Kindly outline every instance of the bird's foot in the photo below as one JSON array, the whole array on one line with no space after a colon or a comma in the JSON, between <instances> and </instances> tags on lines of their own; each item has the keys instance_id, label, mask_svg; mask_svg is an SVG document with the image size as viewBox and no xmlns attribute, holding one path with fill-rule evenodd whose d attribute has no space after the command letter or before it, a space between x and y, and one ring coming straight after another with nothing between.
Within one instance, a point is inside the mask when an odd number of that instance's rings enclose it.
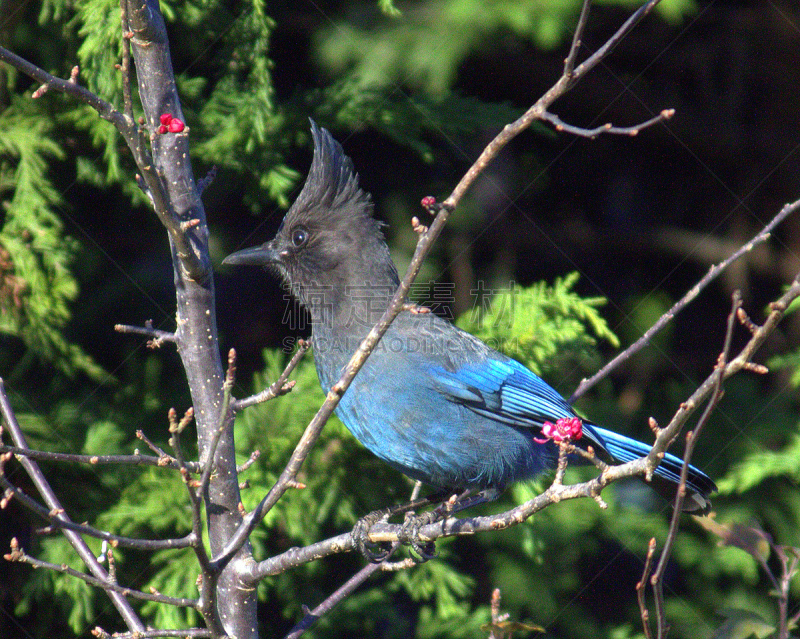
<instances>
[{"instance_id":1,"label":"bird's foot","mask_svg":"<svg viewBox=\"0 0 800 639\"><path fill-rule=\"evenodd\" d=\"M354 542L357 549L370 563L380 563L388 557L391 548L391 544L387 542L381 543L372 542L369 537L370 531L376 523L387 520L391 513L391 509L382 509L368 514L357 521L352 531Z\"/></svg>"},{"instance_id":2,"label":"bird's foot","mask_svg":"<svg viewBox=\"0 0 800 639\"><path fill-rule=\"evenodd\" d=\"M413 560L417 563L423 563L435 557L437 553L436 551L435 542L431 540L423 542L420 537L420 532L423 527L429 524L435 523L443 518L443 514L440 506L433 510L417 515L413 513L408 513L405 518L401 528L398 534L398 539L401 543L408 544L418 556L411 555Z\"/></svg>"}]
</instances>

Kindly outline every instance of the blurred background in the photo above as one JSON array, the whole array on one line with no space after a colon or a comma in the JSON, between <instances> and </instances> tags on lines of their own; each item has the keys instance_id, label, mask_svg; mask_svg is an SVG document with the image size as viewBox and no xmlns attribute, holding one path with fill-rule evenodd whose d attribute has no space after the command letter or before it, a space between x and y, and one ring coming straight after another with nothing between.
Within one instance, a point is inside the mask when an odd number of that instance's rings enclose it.
<instances>
[{"instance_id":1,"label":"blurred background","mask_svg":"<svg viewBox=\"0 0 800 639\"><path fill-rule=\"evenodd\" d=\"M522 358L567 397L584 378L635 340L701 277L800 195L800 7L788 0L665 0L606 59L552 109L564 122L583 127L635 125L670 107L676 116L630 137L607 135L587 140L538 124L514 140L474 185L441 236L414 288L414 297L488 339L502 328ZM581 8L578 0L276 2L162 1L198 180L216 165L217 175L203 195L211 236L221 348L239 353L237 395L244 396L276 378L297 338L310 333L303 315L274 277L260 271L218 267L225 254L271 239L302 183L311 159L308 117L329 129L353 159L363 188L372 194L399 270L404 271L417 240L410 223L425 195L444 199L490 139L556 82ZM174 330L174 295L167 237L135 184L133 162L119 135L89 109L52 92L32 101L33 83L3 66L0 83L0 373L33 446L65 452L132 452L137 428L165 444L167 408L185 409L191 401L173 349L147 350L143 339L113 332L116 322ZM483 637L491 589L499 587L511 618L547 628L547 637L622 638L642 636L635 591L650 536L663 543L670 510L636 481L607 489L607 512L587 500L556 505L513 530L438 543L442 557L410 571L376 578L320 623L311 637ZM757 357L772 369L768 376L741 375L727 382L725 398L703 434L693 461L721 485L713 521L729 531L754 526L785 546L798 546L800 455L797 439L800 317L791 313ZM763 245L733 265L644 350L618 368L577 405L592 421L650 442L649 416L664 424L711 370L722 346L732 291L742 290L745 308L757 323L800 269L800 217L794 215ZM762 539L750 536L750 552L718 544L719 536L687 516L667 576L668 613L675 637L768 637L777 623L777 606L764 565L779 576L782 564ZM410 483L371 458L334 419L305 469L307 489L290 495L255 534L256 551L263 557L349 529L358 516L408 497ZM0 44L62 78L79 63L81 83L121 106L119 6L110 0L0 0ZM45 466L77 519L129 535L164 536L184 533L190 516L178 478L154 470ZM0 637L84 637L94 625L117 629L105 596L59 576L0 562ZM322 397L308 354L292 395L244 413L236 422L242 461L257 447L264 454L248 473L247 507L271 484ZM303 603L313 607L362 564L360 556L326 560L261 584L263 636L282 636L297 621ZM147 556L125 551L118 557L122 581L176 595L196 596L190 555ZM16 535L31 552L58 563L75 561L63 540L34 533L41 524L13 505L0 513L0 546ZM593 7L580 58L597 51L639 4L628 0L606 0ZM511 290L526 291L537 304L520 303L514 326L492 324L492 300ZM198 622L191 615L142 606L156 625L178 627ZM545 481L515 488L485 512L496 512L543 489ZM796 583L792 581L788 614L797 613ZM8 473L25 488L25 477L13 465ZM750 336L740 327L734 345Z\"/></svg>"}]
</instances>

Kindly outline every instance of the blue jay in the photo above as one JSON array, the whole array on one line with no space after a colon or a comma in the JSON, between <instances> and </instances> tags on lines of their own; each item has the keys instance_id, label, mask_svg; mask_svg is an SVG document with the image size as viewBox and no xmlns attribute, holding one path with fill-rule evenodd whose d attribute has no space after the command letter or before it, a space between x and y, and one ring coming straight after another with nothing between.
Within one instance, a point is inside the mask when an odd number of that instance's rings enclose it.
<instances>
[{"instance_id":1,"label":"blue jay","mask_svg":"<svg viewBox=\"0 0 800 639\"><path fill-rule=\"evenodd\" d=\"M336 413L353 435L376 456L411 478L448 491L493 489L496 493L515 481L533 478L555 467L559 453L554 441L564 429L581 425L569 404L536 374L435 314L405 310L400 313L340 401ZM223 264L260 265L276 271L312 315L312 342L319 381L326 392L336 383L357 347L387 307L400 282L381 230L381 224L373 218L371 197L361 189L351 161L328 131L311 123L314 157L304 186L272 241L228 255ZM576 440L581 428L568 433L578 446L591 446L599 457L609 463L626 462L648 454L651 446L583 421L581 440ZM702 471L690 466L685 504L686 511L707 511L709 494L717 488ZM667 498L674 496L683 463L680 459L667 453L654 473L652 486Z\"/></svg>"}]
</instances>

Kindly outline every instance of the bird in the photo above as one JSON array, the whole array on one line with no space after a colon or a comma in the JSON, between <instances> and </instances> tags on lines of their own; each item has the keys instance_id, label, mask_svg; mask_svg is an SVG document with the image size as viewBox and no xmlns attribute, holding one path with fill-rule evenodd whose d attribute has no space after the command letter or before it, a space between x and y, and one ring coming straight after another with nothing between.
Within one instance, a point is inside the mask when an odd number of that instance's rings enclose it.
<instances>
[{"instance_id":1,"label":"bird","mask_svg":"<svg viewBox=\"0 0 800 639\"><path fill-rule=\"evenodd\" d=\"M579 418L566 400L533 371L441 317L407 304L390 326L340 400L335 412L354 437L374 455L410 478L443 491L484 491L497 495L514 482L535 478L557 467L559 438L568 440L608 463L623 463L648 455L651 446ZM372 197L361 188L352 161L329 132L312 121L313 158L304 186L285 216L274 238L261 245L231 253L222 262L229 265L257 265L276 273L309 312L315 365L323 391L330 391L361 342L389 305L400 281L383 234L383 224L374 218ZM709 495L717 489L713 481L699 469L689 465L684 511L704 513L710 509ZM651 486L666 498L675 498L684 461L666 452L652 475Z\"/></svg>"}]
</instances>

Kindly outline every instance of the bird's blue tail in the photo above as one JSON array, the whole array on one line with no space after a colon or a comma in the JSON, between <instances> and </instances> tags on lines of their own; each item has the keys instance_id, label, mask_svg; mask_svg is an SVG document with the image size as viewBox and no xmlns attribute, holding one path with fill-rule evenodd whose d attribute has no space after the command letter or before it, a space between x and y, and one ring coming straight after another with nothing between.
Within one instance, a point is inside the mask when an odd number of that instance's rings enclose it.
<instances>
[{"instance_id":1,"label":"bird's blue tail","mask_svg":"<svg viewBox=\"0 0 800 639\"><path fill-rule=\"evenodd\" d=\"M651 446L608 430L592 425L591 429L597 436L598 442L615 461L625 463L646 456L651 451ZM690 464L687 479L687 493L683 509L688 512L706 513L710 508L709 495L717 490L716 485L707 475ZM666 499L673 500L680 481L680 476L684 461L669 453L665 453L664 458L654 472L652 483L653 488Z\"/></svg>"}]
</instances>

